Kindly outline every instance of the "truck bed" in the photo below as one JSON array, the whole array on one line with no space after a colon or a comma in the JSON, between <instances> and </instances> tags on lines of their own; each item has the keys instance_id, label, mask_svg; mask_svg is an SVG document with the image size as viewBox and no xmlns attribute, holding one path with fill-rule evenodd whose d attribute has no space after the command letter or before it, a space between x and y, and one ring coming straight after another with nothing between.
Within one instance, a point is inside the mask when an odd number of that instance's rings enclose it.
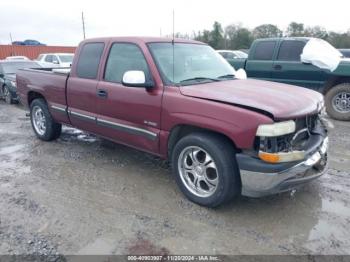
<instances>
[{"instance_id":1,"label":"truck bed","mask_svg":"<svg viewBox=\"0 0 350 262\"><path fill-rule=\"evenodd\" d=\"M27 69L19 70L17 74L17 91L18 91L21 103L25 105L25 106L29 106L29 103L33 97L32 95L33 93L40 94L45 97L49 104L48 106L50 111L54 116L57 121L61 121L69 124L68 114L58 114L51 109L58 108L67 108L66 90L66 86L67 80L69 76L70 68L41 68L39 69Z\"/></svg>"}]
</instances>

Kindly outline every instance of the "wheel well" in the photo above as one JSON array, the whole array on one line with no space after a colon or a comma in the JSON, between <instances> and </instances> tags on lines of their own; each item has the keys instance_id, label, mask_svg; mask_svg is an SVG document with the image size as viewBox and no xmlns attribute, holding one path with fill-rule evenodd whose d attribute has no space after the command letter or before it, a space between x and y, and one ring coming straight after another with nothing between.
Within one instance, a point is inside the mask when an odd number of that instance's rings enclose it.
<instances>
[{"instance_id":1,"label":"wheel well","mask_svg":"<svg viewBox=\"0 0 350 262\"><path fill-rule=\"evenodd\" d=\"M346 77L341 76L337 77L333 77L327 81L324 87L323 92L324 95L333 87L340 84L345 83L350 83L350 77Z\"/></svg>"},{"instance_id":2,"label":"wheel well","mask_svg":"<svg viewBox=\"0 0 350 262\"><path fill-rule=\"evenodd\" d=\"M39 93L38 92L30 91L28 94L28 105L30 106L31 103L34 99L41 98L45 100L44 96L43 96Z\"/></svg>"},{"instance_id":3,"label":"wheel well","mask_svg":"<svg viewBox=\"0 0 350 262\"><path fill-rule=\"evenodd\" d=\"M174 147L179 140L187 135L188 135L195 132L202 132L211 133L222 137L230 144L236 149L238 149L237 148L234 142L227 136L221 133L208 129L195 126L187 125L179 125L171 129L168 141L168 158L171 158L171 154L173 150Z\"/></svg>"}]
</instances>

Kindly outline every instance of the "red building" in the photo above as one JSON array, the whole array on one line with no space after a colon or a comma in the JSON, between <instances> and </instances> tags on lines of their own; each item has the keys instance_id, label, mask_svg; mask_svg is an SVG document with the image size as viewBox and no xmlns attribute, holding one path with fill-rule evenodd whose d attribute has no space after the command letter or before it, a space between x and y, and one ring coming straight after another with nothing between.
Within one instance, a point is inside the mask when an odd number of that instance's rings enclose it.
<instances>
[{"instance_id":1,"label":"red building","mask_svg":"<svg viewBox=\"0 0 350 262\"><path fill-rule=\"evenodd\" d=\"M77 47L67 46L36 46L4 45L0 45L0 60L5 58L9 56L25 56L29 58L29 59L33 59L37 58L39 54L46 53L74 53L76 48Z\"/></svg>"}]
</instances>

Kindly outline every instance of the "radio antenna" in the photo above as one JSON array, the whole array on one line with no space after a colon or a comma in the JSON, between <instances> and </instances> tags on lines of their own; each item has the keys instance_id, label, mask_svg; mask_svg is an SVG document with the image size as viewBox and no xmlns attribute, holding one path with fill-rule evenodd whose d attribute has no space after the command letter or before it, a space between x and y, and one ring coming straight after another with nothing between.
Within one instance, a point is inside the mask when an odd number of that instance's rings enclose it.
<instances>
[{"instance_id":1,"label":"radio antenna","mask_svg":"<svg viewBox=\"0 0 350 262\"><path fill-rule=\"evenodd\" d=\"M173 63L175 63L174 52L174 45L175 41L174 43L175 37L175 12L173 8L172 21L173 19L172 24L172 31L173 29L172 36L172 52L173 64L173 68L172 72L173 76L172 75L173 79L173 84L175 84L174 73L175 75L174 70L175 70L174 68L175 64Z\"/></svg>"},{"instance_id":2,"label":"radio antenna","mask_svg":"<svg viewBox=\"0 0 350 262\"><path fill-rule=\"evenodd\" d=\"M85 24L84 12L82 12L82 23L83 35L84 41L86 39Z\"/></svg>"}]
</instances>

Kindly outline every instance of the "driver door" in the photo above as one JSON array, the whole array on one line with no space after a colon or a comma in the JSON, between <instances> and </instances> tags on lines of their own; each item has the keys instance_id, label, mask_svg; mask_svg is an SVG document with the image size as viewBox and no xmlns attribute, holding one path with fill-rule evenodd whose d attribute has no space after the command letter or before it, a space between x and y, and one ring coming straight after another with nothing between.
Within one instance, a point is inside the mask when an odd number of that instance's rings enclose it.
<instances>
[{"instance_id":1,"label":"driver door","mask_svg":"<svg viewBox=\"0 0 350 262\"><path fill-rule=\"evenodd\" d=\"M151 152L157 153L159 149L160 119L162 95L163 91L162 87L155 85L151 90L144 87L127 87L122 84L122 79L125 72L133 70L143 71L148 79L152 80L151 73L147 62L143 52L139 46L133 43L117 43L112 43L104 70L104 74L101 80L98 84L97 92L98 96L97 105L97 124L104 127L101 131L102 135L115 141Z\"/></svg>"}]
</instances>

